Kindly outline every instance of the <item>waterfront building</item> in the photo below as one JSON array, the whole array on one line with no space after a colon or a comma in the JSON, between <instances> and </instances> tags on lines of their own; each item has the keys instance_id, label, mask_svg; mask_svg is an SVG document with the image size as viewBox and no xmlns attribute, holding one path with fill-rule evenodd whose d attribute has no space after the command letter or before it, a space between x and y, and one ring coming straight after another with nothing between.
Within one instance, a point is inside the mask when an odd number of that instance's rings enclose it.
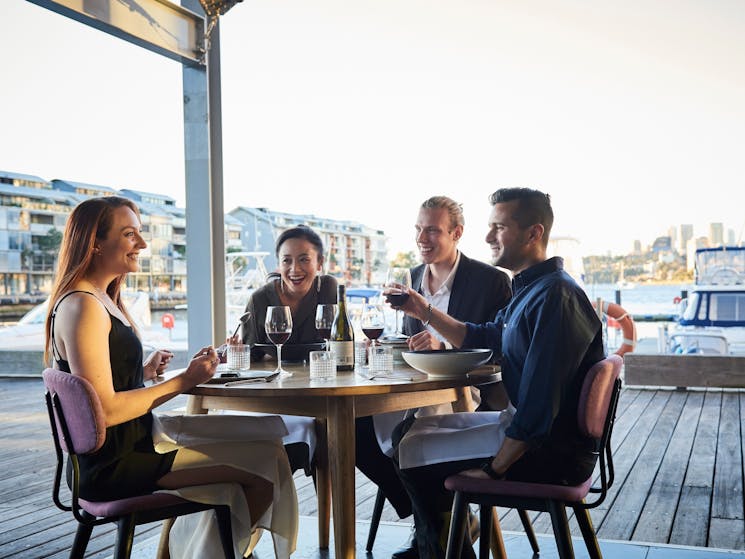
<instances>
[{"instance_id":1,"label":"waterfront building","mask_svg":"<svg viewBox=\"0 0 745 559\"><path fill-rule=\"evenodd\" d=\"M686 268L688 272L693 272L695 268L695 256L696 250L703 248L707 248L710 246L708 237L693 237L687 242L686 263Z\"/></svg>"},{"instance_id":2,"label":"waterfront building","mask_svg":"<svg viewBox=\"0 0 745 559\"><path fill-rule=\"evenodd\" d=\"M685 255L687 252L688 241L693 238L693 224L679 224L679 231L677 248L679 253Z\"/></svg>"},{"instance_id":3,"label":"waterfront building","mask_svg":"<svg viewBox=\"0 0 745 559\"><path fill-rule=\"evenodd\" d=\"M337 277L349 285L367 285L382 284L385 280L387 264L387 239L384 232L353 221L339 220L310 215L292 214L265 209L240 206L228 213L243 225L242 237L246 250L269 252L266 261L267 269L274 270L277 266L274 248L276 238L284 229L302 224L312 227L322 237L326 251L326 272Z\"/></svg>"},{"instance_id":4,"label":"waterfront building","mask_svg":"<svg viewBox=\"0 0 745 559\"><path fill-rule=\"evenodd\" d=\"M118 189L112 187L58 179L48 181L39 177L0 170L0 300L5 304L41 302L49 292L56 267L57 250L68 215L78 203L90 197L119 195L135 201L141 210L142 233L149 247L140 254L140 271L127 276L128 287L149 292L153 298L184 298L186 291L186 212L169 196L126 188ZM355 222L277 212L262 208L237 208L225 216L225 240L227 252L252 251L265 251L270 253L267 269L275 269L274 242L278 233L286 227L304 223L316 229L322 236L328 252L327 271L352 285L383 283L387 262L387 240L383 232Z\"/></svg>"},{"instance_id":5,"label":"waterfront building","mask_svg":"<svg viewBox=\"0 0 745 559\"><path fill-rule=\"evenodd\" d=\"M650 250L652 253L656 253L664 251L672 251L672 242L670 236L661 236L656 238L652 245L651 244Z\"/></svg>"},{"instance_id":6,"label":"waterfront building","mask_svg":"<svg viewBox=\"0 0 745 559\"><path fill-rule=\"evenodd\" d=\"M78 200L74 195L54 190L51 183L37 176L0 171L0 297L4 303L17 302L36 302L50 289L55 262L54 237L63 229L66 217ZM7 296L22 297L15 300Z\"/></svg>"},{"instance_id":7,"label":"waterfront building","mask_svg":"<svg viewBox=\"0 0 745 559\"><path fill-rule=\"evenodd\" d=\"M724 245L724 225L720 222L715 223L709 223L709 244L713 247L720 246Z\"/></svg>"}]
</instances>

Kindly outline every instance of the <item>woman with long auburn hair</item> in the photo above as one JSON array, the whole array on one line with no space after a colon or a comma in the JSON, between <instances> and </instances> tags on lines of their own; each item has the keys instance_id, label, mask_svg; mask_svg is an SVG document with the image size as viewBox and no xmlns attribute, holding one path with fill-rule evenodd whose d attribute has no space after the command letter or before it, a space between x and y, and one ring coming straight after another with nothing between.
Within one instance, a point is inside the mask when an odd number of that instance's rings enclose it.
<instances>
[{"instance_id":1,"label":"woman with long auburn hair","mask_svg":"<svg viewBox=\"0 0 745 559\"><path fill-rule=\"evenodd\" d=\"M267 440L226 442L201 441L197 450L185 446L169 451L156 451L152 429L160 425L151 412L153 408L214 376L219 359L212 345L203 347L191 360L184 371L165 380L145 386L144 381L154 378L165 370L173 354L164 350L154 351L143 361L142 345L121 297L121 289L127 274L139 270L138 257L147 246L141 234L141 220L137 206L130 200L113 196L85 200L73 210L66 225L46 323L45 359L58 369L83 378L90 382L100 399L107 423L106 440L99 451L80 457L81 474L80 495L86 500L102 501L144 494L160 489L181 490L186 487L205 485L204 492L210 492L209 485L224 482L237 484L241 507L231 507L234 517L238 508L250 518L234 519L235 548L238 554L246 553L251 532L259 526L273 532L278 557L287 557L294 550L297 527L297 502L288 463L280 438ZM208 549L195 542L179 547L176 541L176 557L198 557ZM257 421L250 417L241 417L241 421ZM238 534L242 525L248 533Z\"/></svg>"}]
</instances>

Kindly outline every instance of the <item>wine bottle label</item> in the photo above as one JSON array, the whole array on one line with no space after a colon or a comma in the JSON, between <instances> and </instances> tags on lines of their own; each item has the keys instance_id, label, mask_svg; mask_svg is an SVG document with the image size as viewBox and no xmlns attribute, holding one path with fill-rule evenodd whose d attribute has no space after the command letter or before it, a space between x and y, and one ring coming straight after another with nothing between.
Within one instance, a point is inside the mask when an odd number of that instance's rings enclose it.
<instances>
[{"instance_id":1,"label":"wine bottle label","mask_svg":"<svg viewBox=\"0 0 745 559\"><path fill-rule=\"evenodd\" d=\"M354 370L354 345L352 341L330 341L330 350L334 353L338 370Z\"/></svg>"}]
</instances>

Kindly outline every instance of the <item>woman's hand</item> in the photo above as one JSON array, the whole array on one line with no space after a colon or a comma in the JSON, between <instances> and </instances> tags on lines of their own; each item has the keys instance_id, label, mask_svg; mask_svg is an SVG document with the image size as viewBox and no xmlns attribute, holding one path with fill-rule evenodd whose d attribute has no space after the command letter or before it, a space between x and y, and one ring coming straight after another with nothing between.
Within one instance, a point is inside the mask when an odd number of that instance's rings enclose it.
<instances>
[{"instance_id":1,"label":"woman's hand","mask_svg":"<svg viewBox=\"0 0 745 559\"><path fill-rule=\"evenodd\" d=\"M215 350L219 359L220 363L227 363L227 350L229 345L235 345L242 344L242 341L239 335L236 334L232 336L225 339L227 340Z\"/></svg>"},{"instance_id":2,"label":"woman's hand","mask_svg":"<svg viewBox=\"0 0 745 559\"><path fill-rule=\"evenodd\" d=\"M409 349L413 351L428 350L438 350L443 348L443 343L430 332L426 330L424 330L408 338L407 342Z\"/></svg>"},{"instance_id":3,"label":"woman's hand","mask_svg":"<svg viewBox=\"0 0 745 559\"><path fill-rule=\"evenodd\" d=\"M192 358L183 374L190 382L192 386L203 383L207 381L214 376L217 366L219 363L219 359L215 350L211 345L203 348Z\"/></svg>"},{"instance_id":4,"label":"woman's hand","mask_svg":"<svg viewBox=\"0 0 745 559\"><path fill-rule=\"evenodd\" d=\"M161 349L153 352L146 358L143 365L144 371L144 380L151 380L158 376L163 374L174 355L173 353L167 350Z\"/></svg>"}]
</instances>

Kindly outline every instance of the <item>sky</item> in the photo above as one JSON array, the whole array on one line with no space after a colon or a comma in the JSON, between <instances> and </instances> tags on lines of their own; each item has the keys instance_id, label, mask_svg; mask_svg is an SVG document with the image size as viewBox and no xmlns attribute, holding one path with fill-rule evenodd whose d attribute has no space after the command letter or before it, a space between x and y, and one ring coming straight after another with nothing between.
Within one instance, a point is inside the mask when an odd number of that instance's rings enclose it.
<instances>
[{"instance_id":1,"label":"sky","mask_svg":"<svg viewBox=\"0 0 745 559\"><path fill-rule=\"evenodd\" d=\"M249 0L235 5L221 20L225 211L241 205L357 221L387 232L390 252L415 250L413 227L422 200L443 193L463 203L467 226L460 246L470 257L489 259L485 238L489 193L503 186L529 186L551 193L555 214L554 234L577 237L585 254L627 253L636 239L647 245L675 224L691 223L697 236L707 235L710 222L721 222L745 241L745 5L739 0L630 0L625 2L565 0L506 1L492 0ZM0 9L2 57L0 63L0 170L168 194L184 205L184 181L181 65L23 0L1 0Z\"/></svg>"}]
</instances>

